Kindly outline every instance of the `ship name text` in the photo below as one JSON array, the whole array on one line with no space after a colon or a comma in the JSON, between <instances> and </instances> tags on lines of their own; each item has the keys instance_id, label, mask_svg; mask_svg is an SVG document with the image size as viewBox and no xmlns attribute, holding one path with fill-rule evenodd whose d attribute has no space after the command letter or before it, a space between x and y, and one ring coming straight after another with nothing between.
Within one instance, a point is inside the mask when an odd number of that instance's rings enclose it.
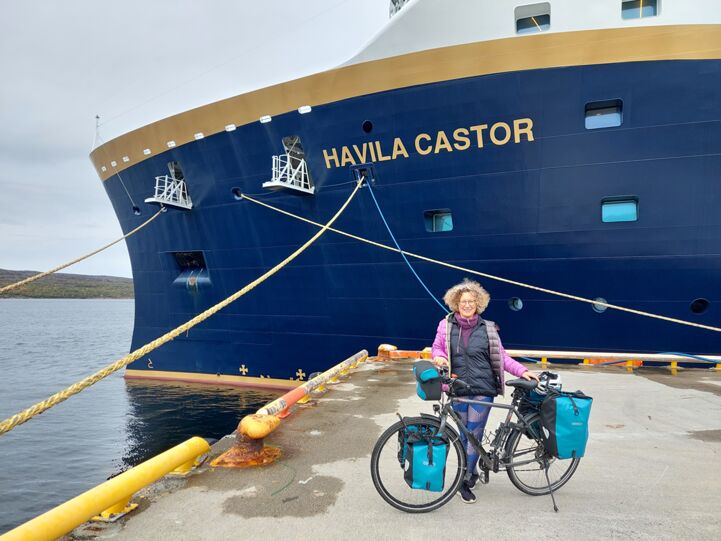
<instances>
[{"instance_id":1,"label":"ship name text","mask_svg":"<svg viewBox=\"0 0 721 541\"><path fill-rule=\"evenodd\" d=\"M533 123L532 118L521 118L508 122L497 122L493 124L480 124L467 127L460 127L450 131L441 130L433 134L419 132L409 146L401 137L394 137L392 144L384 143L379 140L323 150L326 169L357 165L370 162L381 162L410 157L409 148L420 156L485 148L490 143L496 146L502 146L512 142L518 144L524 141L534 142Z\"/></svg>"}]
</instances>

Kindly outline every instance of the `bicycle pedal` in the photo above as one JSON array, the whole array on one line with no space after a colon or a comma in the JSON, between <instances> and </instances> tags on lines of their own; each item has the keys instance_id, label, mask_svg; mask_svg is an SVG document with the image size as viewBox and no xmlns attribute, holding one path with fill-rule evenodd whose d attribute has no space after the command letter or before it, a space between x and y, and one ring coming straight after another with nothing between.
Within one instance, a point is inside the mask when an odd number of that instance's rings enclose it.
<instances>
[{"instance_id":1,"label":"bicycle pedal","mask_svg":"<svg viewBox=\"0 0 721 541\"><path fill-rule=\"evenodd\" d=\"M489 483L489 471L487 470L483 470L479 478L480 483L485 485Z\"/></svg>"}]
</instances>

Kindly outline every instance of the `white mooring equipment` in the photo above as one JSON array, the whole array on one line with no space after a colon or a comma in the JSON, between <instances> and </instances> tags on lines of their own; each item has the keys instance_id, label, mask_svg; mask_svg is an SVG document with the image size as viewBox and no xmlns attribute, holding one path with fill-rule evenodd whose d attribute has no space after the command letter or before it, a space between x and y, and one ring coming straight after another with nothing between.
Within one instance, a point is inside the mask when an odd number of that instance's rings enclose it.
<instances>
[{"instance_id":1,"label":"white mooring equipment","mask_svg":"<svg viewBox=\"0 0 721 541\"><path fill-rule=\"evenodd\" d=\"M310 194L314 194L314 187L311 183L307 164L305 159L288 153L283 155L273 155L273 162L272 179L262 184L264 188L274 189L286 188Z\"/></svg>"},{"instance_id":2,"label":"white mooring equipment","mask_svg":"<svg viewBox=\"0 0 721 541\"><path fill-rule=\"evenodd\" d=\"M176 207L188 210L193 208L193 204L188 192L184 180L175 178L173 175L155 176L156 183L154 196L145 199L145 203L158 203L163 205Z\"/></svg>"}]
</instances>

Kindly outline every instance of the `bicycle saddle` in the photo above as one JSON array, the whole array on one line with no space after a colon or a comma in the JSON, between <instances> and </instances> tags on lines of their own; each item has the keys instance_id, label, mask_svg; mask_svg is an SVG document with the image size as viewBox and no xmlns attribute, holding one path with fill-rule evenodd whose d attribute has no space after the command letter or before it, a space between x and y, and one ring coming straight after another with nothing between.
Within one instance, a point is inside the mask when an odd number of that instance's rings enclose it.
<instances>
[{"instance_id":1,"label":"bicycle saddle","mask_svg":"<svg viewBox=\"0 0 721 541\"><path fill-rule=\"evenodd\" d=\"M505 382L506 386L521 388L527 390L531 390L537 388L538 382L534 380L516 379Z\"/></svg>"}]
</instances>

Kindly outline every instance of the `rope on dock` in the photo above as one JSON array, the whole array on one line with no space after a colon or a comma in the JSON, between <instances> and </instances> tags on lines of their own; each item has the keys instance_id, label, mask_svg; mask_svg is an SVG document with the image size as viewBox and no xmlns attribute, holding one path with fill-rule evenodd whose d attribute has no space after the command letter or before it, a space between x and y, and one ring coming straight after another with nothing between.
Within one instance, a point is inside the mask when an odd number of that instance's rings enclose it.
<instances>
[{"instance_id":1,"label":"rope on dock","mask_svg":"<svg viewBox=\"0 0 721 541\"><path fill-rule=\"evenodd\" d=\"M295 259L324 234L345 210L355 196L366 177L361 177L356 184L355 188L343 205L325 225L300 247L278 264L236 292L185 323L134 351L92 375L80 381L25 410L16 414L0 423L0 436L27 421L106 377L146 355L152 351L172 340L213 315L253 289L275 274Z\"/></svg>"},{"instance_id":2,"label":"rope on dock","mask_svg":"<svg viewBox=\"0 0 721 541\"><path fill-rule=\"evenodd\" d=\"M68 262L47 271L34 275L15 283L0 288L0 295L22 286L23 286L75 264L101 252L123 240L128 238L142 229L149 224L159 216L163 209L161 208L154 215L137 227L121 237L87 254Z\"/></svg>"},{"instance_id":3,"label":"rope on dock","mask_svg":"<svg viewBox=\"0 0 721 541\"><path fill-rule=\"evenodd\" d=\"M403 250L330 227L327 229L340 235L390 251L400 253L424 261L489 279L573 300L655 319L717 332L721 332L721 328L697 323L634 309L612 304L598 300L594 300L513 280L499 276L474 270ZM321 224L314 221L244 195L244 199L279 213L321 228Z\"/></svg>"}]
</instances>

